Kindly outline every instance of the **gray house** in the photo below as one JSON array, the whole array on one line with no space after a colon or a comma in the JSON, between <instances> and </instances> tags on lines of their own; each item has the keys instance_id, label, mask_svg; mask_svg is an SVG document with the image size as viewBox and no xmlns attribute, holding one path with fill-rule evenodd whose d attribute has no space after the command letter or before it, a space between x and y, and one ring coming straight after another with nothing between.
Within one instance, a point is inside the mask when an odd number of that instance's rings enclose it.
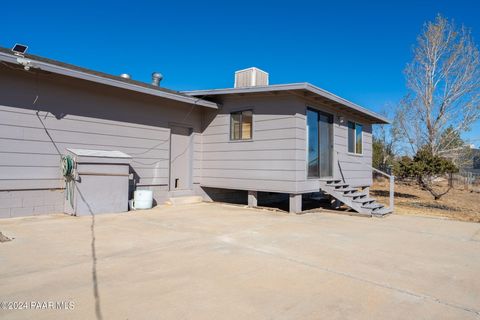
<instances>
[{"instance_id":1,"label":"gray house","mask_svg":"<svg viewBox=\"0 0 480 320\"><path fill-rule=\"evenodd\" d=\"M59 157L69 149L115 150L130 155L130 191L137 189L151 189L158 204L172 197L198 195L209 201L219 194L248 194L248 203L255 207L259 192L289 194L291 212L301 212L302 195L321 191L363 214L384 214L392 211L369 198L368 188L372 183L372 125L389 123L384 117L307 83L279 85L268 85L268 74L255 68L241 70L235 74L235 88L184 92L167 90L155 84L147 84L127 78L93 71L32 55L19 56L6 49L0 49L0 217L11 217L64 211L65 182L60 172Z\"/></svg>"}]
</instances>

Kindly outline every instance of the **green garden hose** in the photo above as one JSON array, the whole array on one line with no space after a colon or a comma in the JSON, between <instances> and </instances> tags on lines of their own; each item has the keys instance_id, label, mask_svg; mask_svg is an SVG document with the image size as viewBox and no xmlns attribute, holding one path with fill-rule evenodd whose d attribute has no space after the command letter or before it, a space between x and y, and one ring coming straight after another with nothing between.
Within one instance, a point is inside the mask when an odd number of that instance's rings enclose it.
<instances>
[{"instance_id":1,"label":"green garden hose","mask_svg":"<svg viewBox=\"0 0 480 320\"><path fill-rule=\"evenodd\" d=\"M74 162L73 158L69 155L63 155L61 159L62 174L64 177L68 177L73 175L73 170Z\"/></svg>"},{"instance_id":2,"label":"green garden hose","mask_svg":"<svg viewBox=\"0 0 480 320\"><path fill-rule=\"evenodd\" d=\"M66 155L62 156L61 161L62 175L64 176L66 184L65 191L66 201L68 199L73 210L74 208L74 203L73 199L74 195L74 176L73 172L74 164L74 159L69 155Z\"/></svg>"}]
</instances>

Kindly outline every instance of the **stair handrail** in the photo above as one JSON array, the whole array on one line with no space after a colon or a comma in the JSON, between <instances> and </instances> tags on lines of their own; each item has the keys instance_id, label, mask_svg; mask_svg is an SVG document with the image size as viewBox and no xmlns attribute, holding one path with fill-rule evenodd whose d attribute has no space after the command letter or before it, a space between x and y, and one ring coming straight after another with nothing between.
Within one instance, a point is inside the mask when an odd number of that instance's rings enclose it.
<instances>
[{"instance_id":1,"label":"stair handrail","mask_svg":"<svg viewBox=\"0 0 480 320\"><path fill-rule=\"evenodd\" d=\"M389 178L389 208L393 213L394 207L394 185L395 177L394 175L390 175L372 166L369 167L379 174L380 174Z\"/></svg>"},{"instance_id":2,"label":"stair handrail","mask_svg":"<svg viewBox=\"0 0 480 320\"><path fill-rule=\"evenodd\" d=\"M395 176L387 173L376 168L375 168L369 164L365 163L365 159L362 155L361 161L360 159L361 164L371 168L371 169L380 174L389 178L389 208L393 213L394 207L394 190ZM342 177L342 181L346 183L342 170L340 156L339 158L340 153L338 150L334 150L336 151L336 161L338 165L340 173Z\"/></svg>"}]
</instances>

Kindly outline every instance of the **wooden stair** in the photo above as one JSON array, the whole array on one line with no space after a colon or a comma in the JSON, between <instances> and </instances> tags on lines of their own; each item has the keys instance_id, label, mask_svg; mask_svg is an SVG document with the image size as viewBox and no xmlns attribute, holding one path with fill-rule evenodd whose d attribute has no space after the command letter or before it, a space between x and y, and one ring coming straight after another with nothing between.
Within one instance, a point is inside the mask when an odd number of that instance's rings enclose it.
<instances>
[{"instance_id":1,"label":"wooden stair","mask_svg":"<svg viewBox=\"0 0 480 320\"><path fill-rule=\"evenodd\" d=\"M391 209L379 203L374 199L369 197L368 193L358 188L351 187L340 179L333 179L320 179L320 185L321 191L325 192L349 207L361 215L373 216L377 216L381 217L386 215L392 213Z\"/></svg>"}]
</instances>

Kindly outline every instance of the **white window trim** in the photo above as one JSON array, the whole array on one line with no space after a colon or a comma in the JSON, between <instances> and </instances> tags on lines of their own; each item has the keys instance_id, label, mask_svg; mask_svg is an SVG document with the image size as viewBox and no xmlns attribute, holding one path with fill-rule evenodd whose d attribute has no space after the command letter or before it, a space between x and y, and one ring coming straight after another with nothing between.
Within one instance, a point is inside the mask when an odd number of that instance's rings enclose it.
<instances>
[{"instance_id":1,"label":"white window trim","mask_svg":"<svg viewBox=\"0 0 480 320\"><path fill-rule=\"evenodd\" d=\"M363 129L365 126L361 123L355 121L349 120L347 120L347 145L346 143L347 152L349 155L356 156L363 156L364 154L364 129ZM354 139L354 144L355 152L350 152L349 149L349 143L348 138L349 140L349 134L348 130L349 130L348 124L349 122L353 123L355 126L354 132L355 130ZM361 153L357 153L356 150L356 145L357 139L356 128L357 124L362 126L362 133L361 131L362 143L362 151Z\"/></svg>"}]
</instances>

